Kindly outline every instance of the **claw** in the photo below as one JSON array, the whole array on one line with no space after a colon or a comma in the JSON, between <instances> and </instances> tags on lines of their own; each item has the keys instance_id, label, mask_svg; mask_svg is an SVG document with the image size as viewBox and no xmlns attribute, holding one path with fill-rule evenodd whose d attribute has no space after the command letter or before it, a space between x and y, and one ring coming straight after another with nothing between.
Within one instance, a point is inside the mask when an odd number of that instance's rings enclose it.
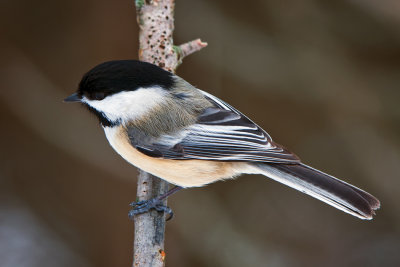
<instances>
[{"instance_id":1,"label":"claw","mask_svg":"<svg viewBox=\"0 0 400 267\"><path fill-rule=\"evenodd\" d=\"M129 205L132 207L138 206L143 204L147 201L139 201L137 202L131 202Z\"/></svg>"},{"instance_id":2,"label":"claw","mask_svg":"<svg viewBox=\"0 0 400 267\"><path fill-rule=\"evenodd\" d=\"M162 204L162 200L158 198L154 198L146 201L133 202L129 204L129 205L133 207L133 209L129 211L128 215L130 219L134 219L134 215L135 216L139 214L145 213L153 209L157 210L157 211L166 213L170 216L165 220L167 221L171 220L173 217L173 213L172 209Z\"/></svg>"},{"instance_id":3,"label":"claw","mask_svg":"<svg viewBox=\"0 0 400 267\"><path fill-rule=\"evenodd\" d=\"M155 208L157 211L166 213L167 215L168 213L168 216L166 220L167 221L171 220L173 218L174 214L172 210L172 209L167 206L161 205L157 205Z\"/></svg>"},{"instance_id":4,"label":"claw","mask_svg":"<svg viewBox=\"0 0 400 267\"><path fill-rule=\"evenodd\" d=\"M166 213L170 216L165 220L167 221L171 220L174 216L172 209L162 204L162 201L171 195L182 189L182 187L176 186L175 187L171 189L167 192L155 198L149 200L134 202L130 203L130 206L134 208L133 209L129 211L128 215L131 220L133 220L136 215L144 213L149 211L152 209L158 210L157 211Z\"/></svg>"}]
</instances>

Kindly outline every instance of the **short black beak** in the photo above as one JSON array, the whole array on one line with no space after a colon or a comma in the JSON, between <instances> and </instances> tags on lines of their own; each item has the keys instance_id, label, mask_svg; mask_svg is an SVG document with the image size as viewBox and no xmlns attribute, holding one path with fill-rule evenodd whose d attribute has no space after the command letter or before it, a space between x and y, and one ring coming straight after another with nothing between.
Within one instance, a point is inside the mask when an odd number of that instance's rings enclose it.
<instances>
[{"instance_id":1,"label":"short black beak","mask_svg":"<svg viewBox=\"0 0 400 267\"><path fill-rule=\"evenodd\" d=\"M73 94L64 99L63 102L79 102L81 101L81 97L76 93Z\"/></svg>"}]
</instances>

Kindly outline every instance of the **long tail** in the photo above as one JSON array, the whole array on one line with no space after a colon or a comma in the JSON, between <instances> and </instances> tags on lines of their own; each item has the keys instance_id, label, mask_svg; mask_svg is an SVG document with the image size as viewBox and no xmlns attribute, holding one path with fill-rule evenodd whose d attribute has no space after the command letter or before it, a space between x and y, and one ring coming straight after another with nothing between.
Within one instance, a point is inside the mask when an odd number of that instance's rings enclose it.
<instances>
[{"instance_id":1,"label":"long tail","mask_svg":"<svg viewBox=\"0 0 400 267\"><path fill-rule=\"evenodd\" d=\"M263 163L257 163L256 166L260 173L270 178L302 192L322 201L334 207L359 218L370 220L375 214L375 210L379 209L380 205L379 200L370 194L356 187L304 164L285 164Z\"/></svg>"}]
</instances>

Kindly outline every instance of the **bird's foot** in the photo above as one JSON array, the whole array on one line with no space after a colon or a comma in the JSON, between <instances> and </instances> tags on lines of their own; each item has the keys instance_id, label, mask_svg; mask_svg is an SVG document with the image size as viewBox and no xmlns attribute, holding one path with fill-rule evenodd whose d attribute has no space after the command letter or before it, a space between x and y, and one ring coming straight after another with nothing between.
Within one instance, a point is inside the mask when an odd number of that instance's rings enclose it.
<instances>
[{"instance_id":1,"label":"bird's foot","mask_svg":"<svg viewBox=\"0 0 400 267\"><path fill-rule=\"evenodd\" d=\"M175 187L171 189L167 192L155 198L148 200L135 202L129 203L131 204L129 205L133 207L132 211L131 209L128 214L129 218L133 220L135 215L142 214L148 212L152 209L154 209L160 212L163 212L168 214L169 215L167 219L166 218L167 221L172 219L174 214L173 213L172 209L167 206L163 205L163 201L164 199L182 189L182 187L176 186Z\"/></svg>"},{"instance_id":2,"label":"bird's foot","mask_svg":"<svg viewBox=\"0 0 400 267\"><path fill-rule=\"evenodd\" d=\"M133 220L135 215L142 214L148 212L152 209L154 209L160 212L163 212L168 214L168 218L165 220L167 221L172 219L174 214L173 213L172 209L167 206L163 205L163 199L158 198L154 198L149 200L129 203L131 204L129 205L133 207L132 211L131 209L128 214L129 218Z\"/></svg>"}]
</instances>

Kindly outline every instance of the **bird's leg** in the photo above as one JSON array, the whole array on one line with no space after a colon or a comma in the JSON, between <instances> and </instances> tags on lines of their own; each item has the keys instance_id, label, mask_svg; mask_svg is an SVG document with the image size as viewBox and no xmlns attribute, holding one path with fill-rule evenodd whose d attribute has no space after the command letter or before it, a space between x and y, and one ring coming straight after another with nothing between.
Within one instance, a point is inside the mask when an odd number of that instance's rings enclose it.
<instances>
[{"instance_id":1,"label":"bird's leg","mask_svg":"<svg viewBox=\"0 0 400 267\"><path fill-rule=\"evenodd\" d=\"M135 215L141 214L149 211L152 209L158 210L157 211L166 213L170 216L167 219L167 221L173 218L173 213L172 209L164 205L163 205L162 201L171 195L182 189L182 187L176 186L175 186L167 192L157 197L152 199L135 202L130 203L130 206L134 207L133 208L133 209L129 211L128 215L130 219L133 219Z\"/></svg>"}]
</instances>

